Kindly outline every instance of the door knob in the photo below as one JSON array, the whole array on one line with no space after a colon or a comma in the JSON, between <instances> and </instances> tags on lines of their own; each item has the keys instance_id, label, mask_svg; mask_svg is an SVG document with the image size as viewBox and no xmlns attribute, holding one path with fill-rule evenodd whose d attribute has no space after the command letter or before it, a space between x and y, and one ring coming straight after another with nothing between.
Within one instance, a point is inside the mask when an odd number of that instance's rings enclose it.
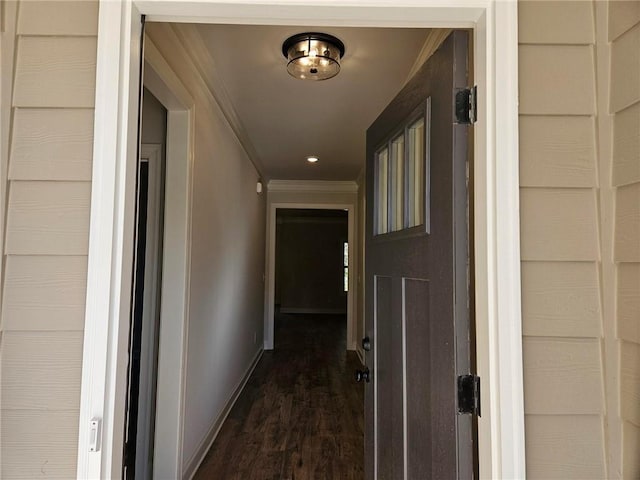
<instances>
[{"instance_id":1,"label":"door knob","mask_svg":"<svg viewBox=\"0 0 640 480\"><path fill-rule=\"evenodd\" d=\"M356 370L355 374L355 378L358 383L363 381L364 380L367 384L368 382L369 384L371 375L369 370L370 369L366 368L363 370Z\"/></svg>"},{"instance_id":2,"label":"door knob","mask_svg":"<svg viewBox=\"0 0 640 480\"><path fill-rule=\"evenodd\" d=\"M370 338L367 336L362 339L362 348L366 351L370 351L371 349L371 345Z\"/></svg>"}]
</instances>

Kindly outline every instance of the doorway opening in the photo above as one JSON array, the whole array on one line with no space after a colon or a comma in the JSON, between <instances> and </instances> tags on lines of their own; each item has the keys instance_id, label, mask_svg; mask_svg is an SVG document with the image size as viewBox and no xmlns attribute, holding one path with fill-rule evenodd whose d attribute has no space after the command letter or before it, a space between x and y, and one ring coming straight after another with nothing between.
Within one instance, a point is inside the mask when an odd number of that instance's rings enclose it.
<instances>
[{"instance_id":1,"label":"doorway opening","mask_svg":"<svg viewBox=\"0 0 640 480\"><path fill-rule=\"evenodd\" d=\"M270 319L275 325L271 327L273 333L278 326L278 321L284 323L292 318L283 318L282 314L288 314L288 315L300 313L322 313L326 315L331 312L326 311L322 312L318 312L318 310L323 308L313 304L289 304L283 303L284 298L282 296L282 292L276 291L273 299L274 305L274 311L273 316L269 315ZM411 61L405 63L406 70L403 74L401 80L395 85L400 89L406 79L407 75L411 76L413 74L412 70L416 63L422 60L420 51L416 49L412 55ZM339 285L343 286L344 284L343 278L344 274L344 239L340 239L338 245L342 247L337 249L336 256L336 260L340 259L339 267L340 271L340 274L337 279L342 279L342 281L337 281L335 286ZM202 457L202 446L199 446L198 450L194 451L189 451L188 456L189 460L189 471L193 468ZM278 219L280 223L284 223L283 217L286 218L286 215L282 215L286 208L279 208L277 203L272 205L276 223L275 233L276 237L278 236ZM154 41L160 48L164 47L166 49L166 44L159 43L162 41L158 32L162 30L153 30L149 27L149 34ZM347 329L349 333L349 340L347 343L347 349L350 343L352 345L357 341L355 338L355 328L358 325L353 325L353 316L351 317L352 322L351 326ZM164 30L172 30L179 35L188 35L187 27L162 26ZM274 289L278 290L279 285L278 272L278 268L276 264L273 274L274 275L273 282L270 282ZM195 367L187 364L185 367L187 370L187 375L190 375L194 368L202 370L199 366L195 365ZM200 210L204 209L203 204L199 203L198 200L194 200L192 207ZM204 375L201 379L202 382L210 381L210 373L203 370ZM219 434L214 431L211 435L207 434L206 439L212 441ZM276 263L278 258L277 249L279 244L277 237L275 243L276 248L276 252L274 256ZM293 109L300 109L300 105L294 101L291 104ZM194 416L193 411L187 407L186 416ZM218 251L224 258L227 254L226 250L222 249ZM193 338L191 342L191 348L195 347L197 339ZM277 342L277 336L272 334L270 337L273 342ZM216 295L216 290L211 290L207 296ZM202 324L201 328L202 333L206 331L206 324ZM346 377L346 378L353 382L353 376L352 374ZM196 261L201 269L202 265L200 263L199 257ZM366 128L371 120L370 117L364 126ZM344 290L343 287L340 291L343 298L344 298ZM324 306L325 310L333 308L331 306ZM280 309L276 308L278 300L280 303ZM197 288L202 289L202 285L198 285L194 284ZM382 81L382 75L375 80ZM392 91L392 98L398 91ZM206 400L206 398L198 398L198 401ZM437 51L437 45L433 45L432 47ZM306 212L309 214L306 221L307 223L311 212ZM187 431L189 435L196 436L191 432ZM253 339L255 344L256 338L255 332ZM246 26L244 30L245 35L247 33ZM349 213L353 214L355 213L352 209ZM424 195L425 189L420 190ZM333 311L337 310L334 304ZM349 289L347 289L347 297L349 294ZM427 150L423 146L423 152ZM314 206L318 209L318 203ZM270 271L269 276L271 277L272 273ZM277 350L277 343L274 344ZM344 211L341 216L345 216ZM349 214L346 214L347 218L349 218ZM285 311L281 311L283 306ZM424 167L421 171L425 172ZM426 130L422 128L422 130L416 129L422 131ZM235 30L230 28L227 30ZM229 295L233 295L230 291ZM349 312L347 308L347 316ZM219 426L218 421L215 422ZM421 65L418 65L418 70ZM354 235L352 230L351 235ZM361 235L365 233L362 231ZM155 34L151 33L155 31ZM224 70L220 71L224 73ZM351 218L353 222L353 216ZM202 323L201 319L199 323ZM191 334L192 337L195 334ZM221 378L224 375L220 375ZM230 407L233 404L229 404ZM221 428L224 428L223 424ZM298 222L300 223L299 218Z\"/></svg>"},{"instance_id":2,"label":"doorway opening","mask_svg":"<svg viewBox=\"0 0 640 480\"><path fill-rule=\"evenodd\" d=\"M382 8L374 2L363 4L362 8L314 6L314 23L379 26L392 24L402 26L474 26L478 39L479 91L486 93L485 121L477 137L479 172L476 178L479 213L478 275L485 280L478 305L483 324L478 334L482 341L479 356L491 387L490 415L481 429L485 447L482 454L481 471L487 476L520 472L523 462L520 421L514 429L512 419L519 416L518 398L511 381L501 382L507 371L500 366L506 357L519 357L519 351L512 355L511 340L518 337L518 329L509 327L514 322L510 314L519 311L516 295L497 295L497 285L506 278L517 278L517 249L511 249L496 262L497 244L511 245L510 236L517 241L517 210L497 218L494 205L518 205L508 200L517 197L517 177L510 168L501 169L517 158L517 147L511 136L517 126L514 83L510 73L518 70L510 49L515 45L507 25L513 20L515 9L490 2L443 9L438 2L427 2L407 10L408 2ZM205 19L212 23L248 23L279 23L267 6L255 4L237 7L218 4L214 1L189 4L176 15L172 2L134 2L130 4L106 4L101 11L101 31L122 36L122 42L110 42L102 35L103 46L114 45L98 67L98 95L110 100L97 106L96 119L110 112L105 118L121 139L122 149L100 148L107 136L96 140L96 164L100 169L114 165L116 178L114 187L115 205L104 205L99 196L92 199L92 218L113 235L95 236L96 229L92 225L92 239L105 237L114 240L96 246L92 243L89 266L89 296L106 297L116 308L108 311L94 310L95 303L88 304L85 364L95 355L103 364L83 375L83 397L78 471L81 476L111 476L121 463L118 453L118 419L122 417L121 383L101 385L105 378L117 378L118 367L125 357L118 340L118 327L124 321L116 313L126 310L127 280L118 271L127 271L127 242L121 243L118 227L120 223L129 224L130 172L126 167L120 173L115 166L127 165L126 151L133 145L131 123L134 113L130 108L133 102L114 102L113 98L128 99L137 80L135 37L141 12L156 20ZM88 441L82 427L97 412L100 419L105 414L105 447L100 455L88 456L85 450ZM301 6L288 9L286 22L305 22L308 7ZM105 259L115 258L113 262L100 262L97 270L95 253L102 245ZM93 334L102 324L114 327L104 336ZM109 81L99 80L105 71L125 73L117 78L108 75ZM98 285L116 285L103 295L96 289ZM117 218L117 225L101 225L99 218L106 220ZM105 209L117 212L114 216L94 214ZM506 101L495 98L495 91L505 92ZM115 349L105 360L100 360L108 348ZM84 395L88 387L98 395ZM120 65L130 66L132 71L118 69ZM519 365L516 361L510 371L516 372ZM507 177L508 183L494 182L499 179ZM124 250L124 261L119 255ZM102 268L107 263L113 268ZM503 433L495 437L492 432Z\"/></svg>"},{"instance_id":3,"label":"doorway opening","mask_svg":"<svg viewBox=\"0 0 640 480\"><path fill-rule=\"evenodd\" d=\"M276 240L274 298L276 317L282 314L289 315L305 314L316 315L335 315L344 318L345 328L346 322L349 287L348 226L348 212L341 209L335 210L311 209L276 209ZM277 334L274 345L277 349ZM345 329L345 350L346 348L346 327ZM279 327L276 323L276 334Z\"/></svg>"}]
</instances>

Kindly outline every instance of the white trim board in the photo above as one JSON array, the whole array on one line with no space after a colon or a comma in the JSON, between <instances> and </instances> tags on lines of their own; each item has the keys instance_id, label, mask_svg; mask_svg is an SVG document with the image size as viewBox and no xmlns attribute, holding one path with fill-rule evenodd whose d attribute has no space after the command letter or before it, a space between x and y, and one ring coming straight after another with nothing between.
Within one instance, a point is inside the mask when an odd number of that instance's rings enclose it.
<instances>
[{"instance_id":1,"label":"white trim board","mask_svg":"<svg viewBox=\"0 0 640 480\"><path fill-rule=\"evenodd\" d=\"M275 202L268 204L267 226L266 265L266 271L264 327L264 350L270 350L274 348L275 289L276 227L276 214L278 209L309 209L344 210L348 211L348 224L349 264L354 272L358 272L355 260L356 218L356 205L357 199L352 203L327 203ZM354 336L356 331L355 322L357 318L356 309L355 292L357 275L351 274L349 278L349 290L347 294L347 350L355 350L357 342Z\"/></svg>"},{"instance_id":2,"label":"white trim board","mask_svg":"<svg viewBox=\"0 0 640 480\"><path fill-rule=\"evenodd\" d=\"M185 88L152 43L147 41L145 49L145 85L167 109L167 134L165 188L165 216L164 220L162 298L161 308L154 460L154 470L159 477L177 478L181 470L184 405L184 369L187 340L190 255L191 172L192 168L194 102ZM108 292L113 301L115 290L103 288L105 284L90 282L94 277L100 278L108 258L94 257L89 261L101 266L89 272L86 313L79 443L88 432L86 426L91 418L97 417L94 399L86 393L85 375L92 373L95 379L92 387L95 391L101 387L108 391L104 401L112 400L110 411L122 415L124 411L124 400L108 382L100 382L99 373L94 370L94 364L100 364L100 355L91 350L98 340L94 338L101 316L108 313L110 330L119 329L123 337L127 339L129 312L119 314L90 301L91 297ZM101 453L84 451L78 458L78 478L109 478L120 475L122 456L121 440L124 423L109 421L103 416L102 441L104 448ZM128 138L138 138L131 134L137 130L137 88L130 90L128 121L133 126ZM120 7L112 1L100 7L100 22L114 20ZM132 288L125 273L126 260L121 260L121 293L124 302ZM118 369L122 368L128 346L110 339L110 349L117 349L120 360ZM96 209L104 208L117 195L112 191L111 197L94 199ZM92 205L91 246L106 239L93 238L100 232L93 227L95 213ZM97 138L94 142L94 162L99 161L103 152ZM94 166L93 195L97 192L96 186L105 180L104 176L99 176ZM120 237L120 242L110 247L116 252L124 250L128 245ZM135 160L135 140L123 155ZM104 117L94 127L97 133L104 125ZM102 463L102 457L111 455L112 462ZM135 198L133 205L127 196L129 208L135 208ZM127 187L135 189L128 178ZM117 101L107 109L117 108ZM102 247L106 255L106 242ZM88 342L86 338L92 338L94 343ZM129 162L135 169L135 161ZM126 212L122 206L121 216ZM131 165L127 165L129 176Z\"/></svg>"},{"instance_id":3,"label":"white trim board","mask_svg":"<svg viewBox=\"0 0 640 480\"><path fill-rule=\"evenodd\" d=\"M79 478L118 477L121 459L126 369L126 335L128 323L133 217L133 190L131 159L135 158L140 19L144 13L149 21L282 25L474 28L474 71L479 93L479 120L475 127L475 177L476 339L478 372L482 379L483 416L479 420L479 461L481 478L525 478L525 463L520 284L518 144L518 85L517 4L516 0L242 0L119 0L100 0L99 27L89 261L78 455ZM103 420L102 449L90 454L88 422L92 416Z\"/></svg>"},{"instance_id":4,"label":"white trim board","mask_svg":"<svg viewBox=\"0 0 640 480\"><path fill-rule=\"evenodd\" d=\"M191 258L191 212L195 106L192 97L150 40L145 38L145 87L167 108L167 130L165 192L165 221L163 244L163 267L156 403L156 422L154 452L154 475L158 478L178 478L182 468L186 358L188 343L188 334Z\"/></svg>"}]
</instances>

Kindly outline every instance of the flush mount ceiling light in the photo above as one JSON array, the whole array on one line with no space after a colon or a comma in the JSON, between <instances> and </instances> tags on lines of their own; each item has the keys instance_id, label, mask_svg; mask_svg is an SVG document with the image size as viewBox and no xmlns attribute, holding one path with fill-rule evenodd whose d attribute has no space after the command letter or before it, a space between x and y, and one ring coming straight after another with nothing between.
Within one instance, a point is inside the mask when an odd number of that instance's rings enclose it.
<instances>
[{"instance_id":1,"label":"flush mount ceiling light","mask_svg":"<svg viewBox=\"0 0 640 480\"><path fill-rule=\"evenodd\" d=\"M309 156L308 155L307 160L310 163L314 163L318 162L319 158L316 156Z\"/></svg>"},{"instance_id":2,"label":"flush mount ceiling light","mask_svg":"<svg viewBox=\"0 0 640 480\"><path fill-rule=\"evenodd\" d=\"M337 38L327 34L310 32L302 33L290 37L283 43L282 50L283 54L288 60L287 69L288 73L296 78L304 80L325 80L333 77L340 72L340 60L344 54L345 50L344 44Z\"/></svg>"}]
</instances>

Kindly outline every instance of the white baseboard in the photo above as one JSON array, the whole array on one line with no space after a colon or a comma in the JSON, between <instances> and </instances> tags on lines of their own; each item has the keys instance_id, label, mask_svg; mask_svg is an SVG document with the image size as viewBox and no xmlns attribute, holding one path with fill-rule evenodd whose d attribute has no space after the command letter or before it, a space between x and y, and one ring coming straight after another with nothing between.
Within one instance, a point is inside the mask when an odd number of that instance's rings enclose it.
<instances>
[{"instance_id":1,"label":"white baseboard","mask_svg":"<svg viewBox=\"0 0 640 480\"><path fill-rule=\"evenodd\" d=\"M213 424L188 462L186 467L183 471L182 478L191 480L197 471L214 442L222 426L243 390L246 384L256 367L264 352L262 347L255 356L252 362L230 397L221 413Z\"/></svg>"},{"instance_id":2,"label":"white baseboard","mask_svg":"<svg viewBox=\"0 0 640 480\"><path fill-rule=\"evenodd\" d=\"M363 366L365 365L365 353L363 349L360 345L356 345L355 349L358 356Z\"/></svg>"}]
</instances>

